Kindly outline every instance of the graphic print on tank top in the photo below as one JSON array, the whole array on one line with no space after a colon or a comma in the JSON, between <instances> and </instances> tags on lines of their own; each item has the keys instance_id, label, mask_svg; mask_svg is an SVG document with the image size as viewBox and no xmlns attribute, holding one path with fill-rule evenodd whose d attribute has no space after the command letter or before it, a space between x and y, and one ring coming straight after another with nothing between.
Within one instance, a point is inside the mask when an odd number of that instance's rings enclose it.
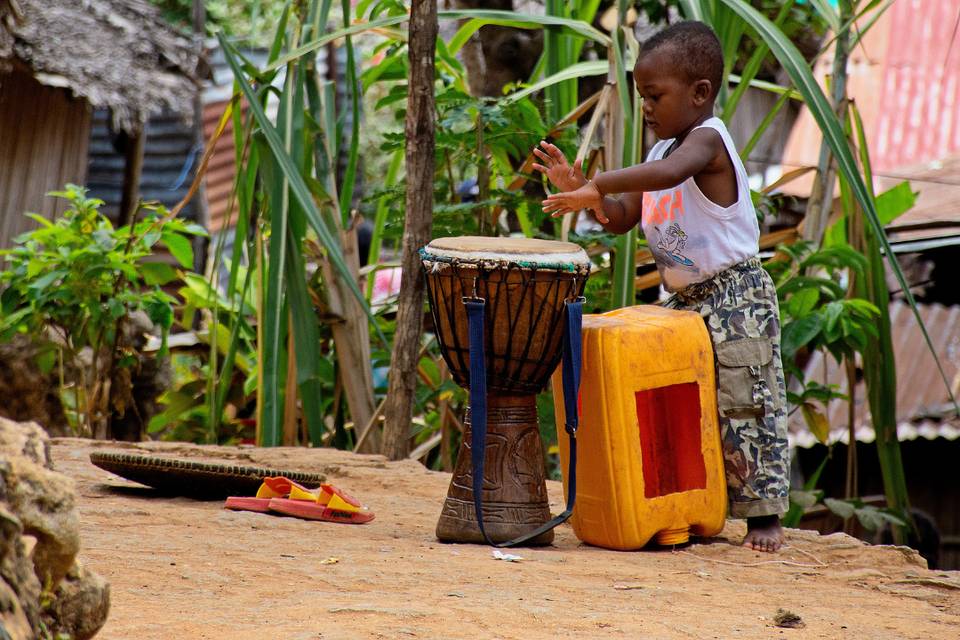
<instances>
[{"instance_id":1,"label":"graphic print on tank top","mask_svg":"<svg viewBox=\"0 0 960 640\"><path fill-rule=\"evenodd\" d=\"M643 198L642 213L644 226L653 225L654 232L648 235L649 248L656 262L663 267L687 271L693 274L699 274L699 269L695 261L683 253L692 238L683 228L684 209L681 189L677 188L670 192L661 192L658 200L650 193L645 193Z\"/></svg>"}]
</instances>

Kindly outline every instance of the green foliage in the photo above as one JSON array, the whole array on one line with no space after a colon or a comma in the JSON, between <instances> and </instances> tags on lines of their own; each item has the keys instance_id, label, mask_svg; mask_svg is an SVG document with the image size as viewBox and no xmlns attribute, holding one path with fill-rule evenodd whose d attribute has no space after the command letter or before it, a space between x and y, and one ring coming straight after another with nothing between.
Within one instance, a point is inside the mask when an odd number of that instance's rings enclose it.
<instances>
[{"instance_id":1,"label":"green foliage","mask_svg":"<svg viewBox=\"0 0 960 640\"><path fill-rule=\"evenodd\" d=\"M776 283L781 310L782 326L782 350L784 360L792 362L802 350L811 351L822 347L839 361L865 349L867 336L876 336L875 322L880 312L875 306L862 299L848 298L844 280L850 274L863 276L866 263L862 255L846 246L814 250L812 243L800 242L791 246L782 246L778 249L790 259L768 263L768 268Z\"/></svg>"},{"instance_id":2,"label":"green foliage","mask_svg":"<svg viewBox=\"0 0 960 640\"><path fill-rule=\"evenodd\" d=\"M167 440L227 444L249 439L249 424L243 420L248 418L257 376L255 331L247 319L255 313L255 300L249 288L231 297L213 288L203 276L188 273L183 276L184 285L177 291L183 301L179 323L185 327L194 326L198 313L209 330L198 332L197 337L221 358L226 358L233 350L231 362L235 365L223 373L225 380L212 391L221 391L224 397L210 396L211 358L207 355L180 355L173 358L173 385L158 399L164 408L149 422L148 431L156 437ZM241 280L249 283L247 269L240 269ZM215 314L221 322L210 322ZM217 420L211 420L211 412L216 412Z\"/></svg>"},{"instance_id":3,"label":"green foliage","mask_svg":"<svg viewBox=\"0 0 960 640\"><path fill-rule=\"evenodd\" d=\"M781 353L788 384L788 400L792 406L799 408L809 428L821 442L826 443L830 430L822 409L832 399L845 397L833 388L806 379L801 365L814 350L823 350L831 354L838 363L866 350L869 338L877 336L876 324L880 311L866 300L848 297L847 286L851 277L863 277L866 259L846 245L816 250L810 242L800 242L794 245L778 247L784 259L771 261L766 265L777 287L781 316Z\"/></svg>"},{"instance_id":4,"label":"green foliage","mask_svg":"<svg viewBox=\"0 0 960 640\"><path fill-rule=\"evenodd\" d=\"M286 3L282 0L203 0L206 16L206 33L211 35L220 30L232 37L244 39L255 45L266 45ZM169 22L185 31L189 31L192 24L193 0L150 0L162 10L164 16Z\"/></svg>"},{"instance_id":5,"label":"green foliage","mask_svg":"<svg viewBox=\"0 0 960 640\"><path fill-rule=\"evenodd\" d=\"M144 311L163 333L164 343L173 319L173 298L160 288L177 277L177 271L168 264L147 261L159 245L167 247L184 268L192 268L193 256L189 235L206 235L201 227L170 217L162 206L148 206L144 218L131 226L116 228L98 209L104 202L86 196L86 188L67 184L66 191L48 194L68 200L69 206L62 217L52 222L35 215L30 216L41 226L15 238L16 247L1 252L9 265L0 275L0 285L5 287L0 298L0 339L7 340L17 333L25 333L53 347L44 354L58 353L60 362L72 362L83 349L90 348L95 355L86 387L85 427L90 427L97 411L102 415L106 399L98 396L99 385L115 366L126 366L130 361L129 347L118 343L117 337L123 320L132 312ZM47 360L42 366L49 369L53 360ZM103 352L107 361L99 363Z\"/></svg>"},{"instance_id":6,"label":"green foliage","mask_svg":"<svg viewBox=\"0 0 960 640\"><path fill-rule=\"evenodd\" d=\"M517 213L531 235L537 234L540 227L549 218L542 210L536 197L532 198L523 193L498 187L513 180L517 173L515 167L521 164L531 149L548 133L538 108L528 99L511 102L489 98L474 98L463 91L456 80L445 81L440 79L437 89L436 180L434 184L434 236L480 234L480 215L496 205ZM397 242L403 232L403 202L405 187L402 181L388 190L375 193L370 199L374 201L386 196L390 212L384 238ZM404 149L405 137L401 131L385 133L380 149L388 154ZM460 190L461 185L479 180L482 171L487 177L487 185L477 185L478 195L464 198ZM392 113L394 121L402 123L405 112L401 106ZM398 88L405 94L406 86Z\"/></svg>"},{"instance_id":7,"label":"green foliage","mask_svg":"<svg viewBox=\"0 0 960 640\"><path fill-rule=\"evenodd\" d=\"M826 497L822 490L797 490L790 493L791 502L804 509L808 509L818 504L822 504L834 514L845 520L856 517L860 524L865 530L874 532L886 525L905 526L905 521L889 508L879 508L873 505L867 504L860 498L840 499Z\"/></svg>"}]
</instances>

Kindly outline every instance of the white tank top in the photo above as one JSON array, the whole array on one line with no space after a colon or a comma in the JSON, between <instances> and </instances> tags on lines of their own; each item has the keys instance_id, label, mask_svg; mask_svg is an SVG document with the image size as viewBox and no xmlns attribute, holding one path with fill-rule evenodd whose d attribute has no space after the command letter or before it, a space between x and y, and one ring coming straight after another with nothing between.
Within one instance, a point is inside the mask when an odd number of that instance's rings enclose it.
<instances>
[{"instance_id":1,"label":"white tank top","mask_svg":"<svg viewBox=\"0 0 960 640\"><path fill-rule=\"evenodd\" d=\"M758 251L759 227L751 196L746 172L731 137L722 120L712 117L696 128L712 128L720 134L735 170L738 194L736 202L725 208L709 200L702 192L692 176L674 188L644 193L642 207L642 227L665 287L672 292L705 280L734 265L755 256ZM659 141L648 154L647 161L661 160L674 139Z\"/></svg>"}]
</instances>

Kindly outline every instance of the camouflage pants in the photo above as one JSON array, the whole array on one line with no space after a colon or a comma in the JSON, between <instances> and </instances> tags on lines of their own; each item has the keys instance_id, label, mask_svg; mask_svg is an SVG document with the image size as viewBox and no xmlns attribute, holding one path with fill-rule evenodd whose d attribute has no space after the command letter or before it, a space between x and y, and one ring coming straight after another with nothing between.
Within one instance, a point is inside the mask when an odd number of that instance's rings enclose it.
<instances>
[{"instance_id":1,"label":"camouflage pants","mask_svg":"<svg viewBox=\"0 0 960 640\"><path fill-rule=\"evenodd\" d=\"M717 378L719 419L730 505L729 516L739 518L784 514L788 508L789 474L789 453L787 439L786 392L781 358L778 304L774 284L756 257L730 268L703 282L692 285L676 293L664 302L664 306L674 309L696 311L703 317L713 344Z\"/></svg>"}]
</instances>

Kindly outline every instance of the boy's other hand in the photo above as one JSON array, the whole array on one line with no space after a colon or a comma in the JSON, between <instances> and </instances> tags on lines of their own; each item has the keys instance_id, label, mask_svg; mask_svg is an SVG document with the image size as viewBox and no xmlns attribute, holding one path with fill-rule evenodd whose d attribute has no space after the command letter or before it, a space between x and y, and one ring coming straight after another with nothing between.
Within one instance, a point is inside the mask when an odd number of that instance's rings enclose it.
<instances>
[{"instance_id":1,"label":"boy's other hand","mask_svg":"<svg viewBox=\"0 0 960 640\"><path fill-rule=\"evenodd\" d=\"M556 146L545 141L540 141L540 147L533 148L533 152L544 164L532 164L533 168L545 174L553 185L561 191L573 191L586 184L586 179L582 171L582 160L576 160L573 166L569 165L561 150Z\"/></svg>"},{"instance_id":2,"label":"boy's other hand","mask_svg":"<svg viewBox=\"0 0 960 640\"><path fill-rule=\"evenodd\" d=\"M543 211L550 213L552 217L556 217L583 209L591 209L600 223L605 224L609 222L603 211L603 196L593 182L588 182L581 187L573 191L551 194L543 202Z\"/></svg>"}]
</instances>

